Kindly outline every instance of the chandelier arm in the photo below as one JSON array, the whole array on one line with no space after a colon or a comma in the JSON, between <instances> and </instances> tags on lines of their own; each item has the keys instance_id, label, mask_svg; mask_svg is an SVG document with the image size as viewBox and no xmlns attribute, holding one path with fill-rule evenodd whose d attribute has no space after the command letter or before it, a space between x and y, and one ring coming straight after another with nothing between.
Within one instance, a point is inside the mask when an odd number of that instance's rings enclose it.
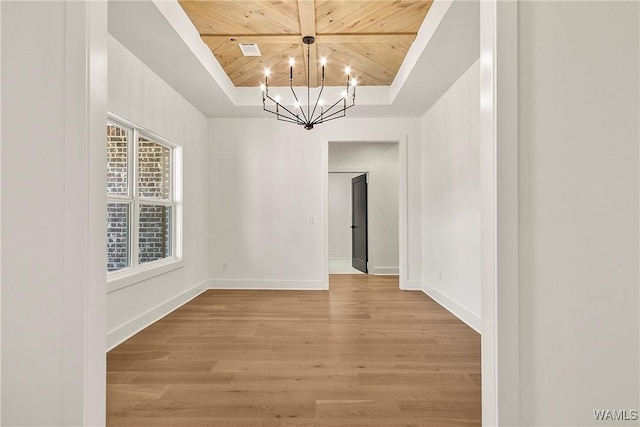
<instances>
[{"instance_id":1,"label":"chandelier arm","mask_svg":"<svg viewBox=\"0 0 640 427\"><path fill-rule=\"evenodd\" d=\"M307 120L301 121L298 115L295 114L282 104L281 104L274 99L267 95L267 98L276 104L277 108L279 107L285 111L289 114L291 119L296 120L296 123L303 123L307 122ZM286 117L287 116L283 114L277 111L272 113L282 115Z\"/></svg>"},{"instance_id":2,"label":"chandelier arm","mask_svg":"<svg viewBox=\"0 0 640 427\"><path fill-rule=\"evenodd\" d=\"M313 110L311 114L310 119L311 119L315 122L316 119L313 119L314 116L321 96L324 89L324 80L323 82L319 92L315 102ZM321 116L325 113L323 113L319 116Z\"/></svg>"},{"instance_id":3,"label":"chandelier arm","mask_svg":"<svg viewBox=\"0 0 640 427\"><path fill-rule=\"evenodd\" d=\"M343 115L338 116L328 119L323 120L322 124L323 123L334 120L339 119L345 117L344 113ZM316 124L318 123L313 123Z\"/></svg>"},{"instance_id":4,"label":"chandelier arm","mask_svg":"<svg viewBox=\"0 0 640 427\"><path fill-rule=\"evenodd\" d=\"M338 114L345 110L343 109L339 109L341 110L338 110L331 112L328 110L326 111L318 118L319 122L323 122L328 119Z\"/></svg>"},{"instance_id":5,"label":"chandelier arm","mask_svg":"<svg viewBox=\"0 0 640 427\"><path fill-rule=\"evenodd\" d=\"M327 117L327 114L333 109L341 102L342 102L344 98L340 98L333 104L328 108L325 111L323 115L325 117ZM341 111L340 109L338 112ZM333 114L332 112L331 116Z\"/></svg>"},{"instance_id":6,"label":"chandelier arm","mask_svg":"<svg viewBox=\"0 0 640 427\"><path fill-rule=\"evenodd\" d=\"M305 124L303 123L298 120L294 120L286 116L278 115L277 118L277 120L300 125L301 125Z\"/></svg>"},{"instance_id":7,"label":"chandelier arm","mask_svg":"<svg viewBox=\"0 0 640 427\"><path fill-rule=\"evenodd\" d=\"M264 107L263 110L272 114L279 116L288 117L288 116L282 114L281 112L268 109L267 107Z\"/></svg>"},{"instance_id":8,"label":"chandelier arm","mask_svg":"<svg viewBox=\"0 0 640 427\"><path fill-rule=\"evenodd\" d=\"M325 121L333 120L334 116L339 115L337 114L344 113L338 117L342 117L346 116L346 111L356 105L355 104L351 104L346 106L341 109L330 114L326 115L323 116Z\"/></svg>"},{"instance_id":9,"label":"chandelier arm","mask_svg":"<svg viewBox=\"0 0 640 427\"><path fill-rule=\"evenodd\" d=\"M334 120L341 118L346 117L346 110L354 106L352 105L348 106L346 108L336 112L331 115L330 118L326 118L322 121L325 122L326 122ZM338 114L339 114L342 113L342 115L335 116ZM331 117L334 116L336 117Z\"/></svg>"},{"instance_id":10,"label":"chandelier arm","mask_svg":"<svg viewBox=\"0 0 640 427\"><path fill-rule=\"evenodd\" d=\"M292 116L290 112L289 114L280 114L279 117L282 117L287 119L297 124L304 124L305 122L306 121L302 121L299 116Z\"/></svg>"},{"instance_id":11,"label":"chandelier arm","mask_svg":"<svg viewBox=\"0 0 640 427\"><path fill-rule=\"evenodd\" d=\"M278 111L269 110L266 106L263 110L269 113L276 115L277 119L280 120L287 121L291 123L300 124L300 125L305 124L297 117L291 117Z\"/></svg>"},{"instance_id":12,"label":"chandelier arm","mask_svg":"<svg viewBox=\"0 0 640 427\"><path fill-rule=\"evenodd\" d=\"M293 88L293 85L291 80L290 82L290 86L289 84L292 93L293 93L294 98L296 102L299 102L299 100L296 93L295 92Z\"/></svg>"},{"instance_id":13,"label":"chandelier arm","mask_svg":"<svg viewBox=\"0 0 640 427\"><path fill-rule=\"evenodd\" d=\"M296 102L298 103L300 112L302 113L303 120L304 122L308 122L309 120L305 114L304 111L295 91L294 90L292 84L292 80L290 83L290 88Z\"/></svg>"},{"instance_id":14,"label":"chandelier arm","mask_svg":"<svg viewBox=\"0 0 640 427\"><path fill-rule=\"evenodd\" d=\"M323 117L323 121L328 121L333 120L336 116L340 117L344 117L346 109L341 109ZM342 115L339 114L343 113L342 114Z\"/></svg>"}]
</instances>

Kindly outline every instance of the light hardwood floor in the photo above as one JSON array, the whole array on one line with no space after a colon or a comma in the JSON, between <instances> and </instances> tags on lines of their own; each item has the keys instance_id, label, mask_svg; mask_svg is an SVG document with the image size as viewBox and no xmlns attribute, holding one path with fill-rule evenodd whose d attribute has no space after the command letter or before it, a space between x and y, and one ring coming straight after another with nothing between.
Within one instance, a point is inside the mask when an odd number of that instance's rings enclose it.
<instances>
[{"instance_id":1,"label":"light hardwood floor","mask_svg":"<svg viewBox=\"0 0 640 427\"><path fill-rule=\"evenodd\" d=\"M459 425L481 425L480 336L421 292L399 291L397 278L360 275L338 275L330 278L330 291L243 291L209 290L107 353L107 424L113 426L190 426L243 427L310 426L381 427Z\"/></svg>"}]
</instances>

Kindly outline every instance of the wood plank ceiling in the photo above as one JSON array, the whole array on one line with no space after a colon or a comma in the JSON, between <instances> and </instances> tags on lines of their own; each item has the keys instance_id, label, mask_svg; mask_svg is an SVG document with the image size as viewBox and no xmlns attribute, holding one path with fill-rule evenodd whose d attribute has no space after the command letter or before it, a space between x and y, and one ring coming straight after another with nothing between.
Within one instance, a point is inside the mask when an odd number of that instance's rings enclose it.
<instances>
[{"instance_id":1,"label":"wood plank ceiling","mask_svg":"<svg viewBox=\"0 0 640 427\"><path fill-rule=\"evenodd\" d=\"M302 36L314 36L317 40L310 48L310 86L320 85L320 58L326 57L325 86L340 86L345 84L344 67L351 66L351 76L357 78L359 85L371 86L390 85L393 80L431 5L432 0L208 0L189 1L180 0L179 2L235 86L240 87L257 87L264 79L264 68L271 69L270 86L288 86L289 58L295 58L294 85L306 85L307 46L302 43ZM262 57L244 57L238 43L258 43Z\"/></svg>"}]
</instances>

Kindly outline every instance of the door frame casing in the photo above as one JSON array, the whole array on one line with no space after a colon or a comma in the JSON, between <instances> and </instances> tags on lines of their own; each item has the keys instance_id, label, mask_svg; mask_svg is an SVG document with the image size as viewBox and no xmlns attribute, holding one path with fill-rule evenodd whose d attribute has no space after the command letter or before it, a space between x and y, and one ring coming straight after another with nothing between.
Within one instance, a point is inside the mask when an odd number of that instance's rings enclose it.
<instances>
[{"instance_id":1,"label":"door frame casing","mask_svg":"<svg viewBox=\"0 0 640 427\"><path fill-rule=\"evenodd\" d=\"M340 135L324 137L321 142L321 172L322 194L322 233L323 237L322 250L322 265L323 289L329 289L329 274L328 219L329 215L328 196L328 180L329 172L328 157L329 143L398 143L398 172L399 182L398 187L399 213L399 288L403 290L410 289L408 277L408 194L407 190L408 170L407 148L408 134L377 134L371 135L363 134L361 135Z\"/></svg>"}]
</instances>

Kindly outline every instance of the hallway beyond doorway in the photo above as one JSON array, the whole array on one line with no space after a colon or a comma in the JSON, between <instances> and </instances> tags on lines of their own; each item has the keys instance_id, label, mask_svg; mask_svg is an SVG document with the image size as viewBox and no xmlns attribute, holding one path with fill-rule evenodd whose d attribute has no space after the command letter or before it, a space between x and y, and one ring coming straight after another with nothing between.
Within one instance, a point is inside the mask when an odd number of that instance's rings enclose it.
<instances>
[{"instance_id":1,"label":"hallway beyond doorway","mask_svg":"<svg viewBox=\"0 0 640 427\"><path fill-rule=\"evenodd\" d=\"M365 274L352 267L352 258L347 258L329 257L329 274Z\"/></svg>"}]
</instances>

